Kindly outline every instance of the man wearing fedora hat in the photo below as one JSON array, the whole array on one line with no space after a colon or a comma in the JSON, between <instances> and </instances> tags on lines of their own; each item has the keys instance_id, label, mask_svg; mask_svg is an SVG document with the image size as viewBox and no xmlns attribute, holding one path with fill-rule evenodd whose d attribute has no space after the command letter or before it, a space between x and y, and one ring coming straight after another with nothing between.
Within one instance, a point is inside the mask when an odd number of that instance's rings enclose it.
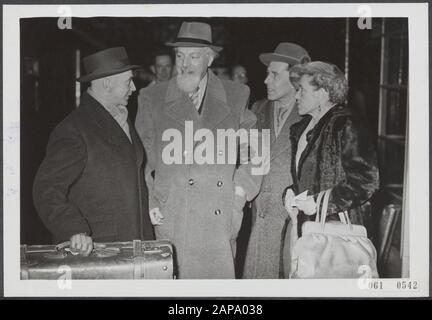
<instances>
[{"instance_id":1,"label":"man wearing fedora hat","mask_svg":"<svg viewBox=\"0 0 432 320\"><path fill-rule=\"evenodd\" d=\"M130 95L135 89L131 70L139 66L129 64L127 53L123 47L116 47L98 52L83 59L85 69L88 73L77 80L81 82L91 82L88 91L83 94L80 106L69 114L52 132L48 143L46 156L37 172L33 189L34 203L42 220L53 235L55 242L70 240L71 246L83 255L88 255L93 247L93 241L126 241L136 239L154 239L153 232L148 213L148 195L143 173L144 151L138 135L133 125L128 118L126 106Z\"/></svg>"},{"instance_id":2,"label":"man wearing fedora hat","mask_svg":"<svg viewBox=\"0 0 432 320\"><path fill-rule=\"evenodd\" d=\"M176 129L187 143L186 123L193 124L193 134L200 129L210 130L215 137L218 129L249 129L255 125L256 117L247 108L249 90L247 86L218 78L209 69L216 55L222 48L212 44L211 28L208 24L197 22L183 22L175 42L167 45L175 47L177 76L169 81L142 89L139 96L139 107L136 120L136 126L149 158L146 168L146 177L149 188L150 215L155 228L156 238L168 238L174 243L179 278L234 278L234 262L236 238L242 222L242 210L246 200L251 200L256 196L262 177L251 175L248 164L199 164L194 161L187 162L203 141L194 142L191 150L184 149L181 155L182 164L166 164L163 151L170 142L163 138L165 131ZM225 157L229 151L226 147L215 148L214 154Z\"/></svg>"},{"instance_id":3,"label":"man wearing fedora hat","mask_svg":"<svg viewBox=\"0 0 432 320\"><path fill-rule=\"evenodd\" d=\"M259 129L270 129L271 136L270 141L270 171L264 176L259 194L255 199L252 206L254 221L248 246L243 274L243 278L262 278L273 279L283 275L283 265L281 265L281 241L285 241L282 232L289 214L284 207L282 200L282 194L286 186L293 184L290 172L291 152L289 133L291 125L300 121L295 98L296 90L291 82L293 76L290 72L290 66L311 61L308 52L298 44L284 42L279 44L273 53L264 53L259 56L262 63L267 66L267 76L264 82L267 88L267 98L256 102L251 109L257 116L257 125Z\"/></svg>"}]
</instances>

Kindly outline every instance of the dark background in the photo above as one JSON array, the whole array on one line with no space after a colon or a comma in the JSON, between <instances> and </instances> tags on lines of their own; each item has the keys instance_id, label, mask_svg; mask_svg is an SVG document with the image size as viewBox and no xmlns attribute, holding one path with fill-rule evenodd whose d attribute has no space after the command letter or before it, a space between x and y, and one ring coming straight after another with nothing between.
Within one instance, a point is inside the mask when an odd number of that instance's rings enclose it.
<instances>
[{"instance_id":1,"label":"dark background","mask_svg":"<svg viewBox=\"0 0 432 320\"><path fill-rule=\"evenodd\" d=\"M247 68L252 102L265 97L265 87L263 83L266 73L265 67L258 59L259 54L273 51L280 42L295 42L307 49L312 59L331 62L339 66L342 71L345 67L346 18L170 18L166 17L150 18L133 17L123 18L102 17L98 18L72 18L72 29L59 30L56 18L35 18L21 19L21 215L21 244L42 244L51 242L50 234L42 224L33 205L32 186L35 174L44 156L49 135L55 126L76 107L75 88L76 68L76 50L80 50L81 57L88 55L105 48L117 46L125 46L132 63L142 65L146 70L153 61L153 54L170 41L174 41L182 21L202 21L211 24L213 32L213 43L225 47L212 66L218 68L227 68L239 63ZM349 78L350 92L349 105L363 114L373 136L377 139L381 61L381 40L380 36L382 19L374 18L372 29L359 30L356 17L349 20ZM247 213L239 239L238 251L241 259L246 246L251 222ZM128 106L131 118L135 119L137 91L131 98ZM38 63L38 70L31 72L31 64ZM397 25L402 19L386 19L393 20Z\"/></svg>"}]
</instances>

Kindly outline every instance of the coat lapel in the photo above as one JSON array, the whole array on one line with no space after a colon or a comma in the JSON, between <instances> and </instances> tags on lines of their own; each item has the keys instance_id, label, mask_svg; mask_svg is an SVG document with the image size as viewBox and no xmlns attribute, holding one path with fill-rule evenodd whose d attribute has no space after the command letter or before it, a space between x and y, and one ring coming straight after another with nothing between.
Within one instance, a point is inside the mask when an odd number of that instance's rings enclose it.
<instances>
[{"instance_id":1,"label":"coat lapel","mask_svg":"<svg viewBox=\"0 0 432 320\"><path fill-rule=\"evenodd\" d=\"M300 121L291 126L290 131L291 153L291 173L296 186L299 178L298 172L300 172L302 161L302 159L299 160L299 170L297 173L296 166L296 155L298 147L298 142L301 135L308 125L311 119L312 118L308 115L302 117ZM303 160L304 162L304 157Z\"/></svg>"},{"instance_id":2,"label":"coat lapel","mask_svg":"<svg viewBox=\"0 0 432 320\"><path fill-rule=\"evenodd\" d=\"M208 81L206 91L204 97L202 108L201 119L199 127L208 129L212 130L230 114L231 108L227 104L227 98L225 90L222 83L220 79L215 76L210 69L208 72Z\"/></svg>"},{"instance_id":3,"label":"coat lapel","mask_svg":"<svg viewBox=\"0 0 432 320\"><path fill-rule=\"evenodd\" d=\"M135 152L136 161L138 169L141 165L142 165L144 156L144 151L142 146L141 141L135 129L135 128L131 122L128 118L128 123L129 125L132 142Z\"/></svg>"},{"instance_id":4,"label":"coat lapel","mask_svg":"<svg viewBox=\"0 0 432 320\"><path fill-rule=\"evenodd\" d=\"M194 129L205 128L212 130L214 128L229 115L231 110L227 103L227 98L225 90L220 79L215 76L210 69L208 72L208 79L206 91L203 98L201 115L198 114L191 101L186 94L180 91L176 83L176 79L171 79L169 83L165 100L165 105L164 112L169 116L184 126L185 121L194 121Z\"/></svg>"},{"instance_id":5,"label":"coat lapel","mask_svg":"<svg viewBox=\"0 0 432 320\"><path fill-rule=\"evenodd\" d=\"M310 132L307 138L307 144L305 148L300 157L298 165L299 179L300 177L302 165L306 158L308 156L320 135L322 134L322 130L323 128L328 122L332 117L332 115L336 109L334 107L328 111L318 122ZM302 132L307 128L305 127Z\"/></svg>"},{"instance_id":6,"label":"coat lapel","mask_svg":"<svg viewBox=\"0 0 432 320\"><path fill-rule=\"evenodd\" d=\"M127 147L129 152L132 157L135 153L134 147L124 131L117 122L103 106L86 92L83 97L83 102L81 107L88 107L88 111L91 113L91 117L95 120L94 122L99 129L103 132L103 136L108 140L108 142L114 145L122 145ZM129 128L131 131L131 125L129 121Z\"/></svg>"},{"instance_id":7,"label":"coat lapel","mask_svg":"<svg viewBox=\"0 0 432 320\"><path fill-rule=\"evenodd\" d=\"M172 78L169 83L165 99L165 103L164 112L183 126L185 125L185 121L198 121L198 114L191 101L185 93L180 91L176 83L176 79Z\"/></svg>"},{"instance_id":8,"label":"coat lapel","mask_svg":"<svg viewBox=\"0 0 432 320\"><path fill-rule=\"evenodd\" d=\"M297 105L294 105L279 134L272 145L271 152L271 160L272 160L282 154L286 149L290 148L289 136L290 134L290 128L292 125L300 120L300 115L299 117ZM273 125L274 128L274 121L272 121ZM274 115L274 112L271 113ZM274 129L271 130L274 132Z\"/></svg>"},{"instance_id":9,"label":"coat lapel","mask_svg":"<svg viewBox=\"0 0 432 320\"><path fill-rule=\"evenodd\" d=\"M265 129L270 130L270 137L271 145L273 145L275 138L273 122L273 104L270 100L265 100L265 102L256 110L256 114L258 123L258 129L263 130L261 129Z\"/></svg>"}]
</instances>

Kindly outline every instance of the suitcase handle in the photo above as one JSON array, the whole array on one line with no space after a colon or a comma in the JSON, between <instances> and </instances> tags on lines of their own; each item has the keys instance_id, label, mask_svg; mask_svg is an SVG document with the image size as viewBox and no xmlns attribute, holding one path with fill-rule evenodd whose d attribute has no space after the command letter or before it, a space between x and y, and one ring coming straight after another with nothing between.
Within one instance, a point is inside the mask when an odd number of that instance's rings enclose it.
<instances>
[{"instance_id":1,"label":"suitcase handle","mask_svg":"<svg viewBox=\"0 0 432 320\"><path fill-rule=\"evenodd\" d=\"M116 255L120 252L120 248L111 247L107 248L104 244L95 242L94 244L93 242L93 249L91 254L96 256L99 257L110 257ZM68 252L72 254L73 255L78 255L79 253L77 250L70 248L70 241L67 241L56 245L55 249L58 251Z\"/></svg>"}]
</instances>

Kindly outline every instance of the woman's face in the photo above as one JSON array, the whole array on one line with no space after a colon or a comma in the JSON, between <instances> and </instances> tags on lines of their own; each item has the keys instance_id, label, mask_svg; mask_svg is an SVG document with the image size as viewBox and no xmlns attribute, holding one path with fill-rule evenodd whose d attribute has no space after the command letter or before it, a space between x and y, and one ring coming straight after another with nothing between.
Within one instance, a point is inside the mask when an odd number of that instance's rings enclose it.
<instances>
[{"instance_id":1,"label":"woman's face","mask_svg":"<svg viewBox=\"0 0 432 320\"><path fill-rule=\"evenodd\" d=\"M313 116L318 113L318 109L322 102L322 97L321 90L317 90L315 87L310 84L311 76L307 75L303 75L300 80L298 84L298 90L296 94L296 97L298 104L299 115L304 115L309 114Z\"/></svg>"}]
</instances>

